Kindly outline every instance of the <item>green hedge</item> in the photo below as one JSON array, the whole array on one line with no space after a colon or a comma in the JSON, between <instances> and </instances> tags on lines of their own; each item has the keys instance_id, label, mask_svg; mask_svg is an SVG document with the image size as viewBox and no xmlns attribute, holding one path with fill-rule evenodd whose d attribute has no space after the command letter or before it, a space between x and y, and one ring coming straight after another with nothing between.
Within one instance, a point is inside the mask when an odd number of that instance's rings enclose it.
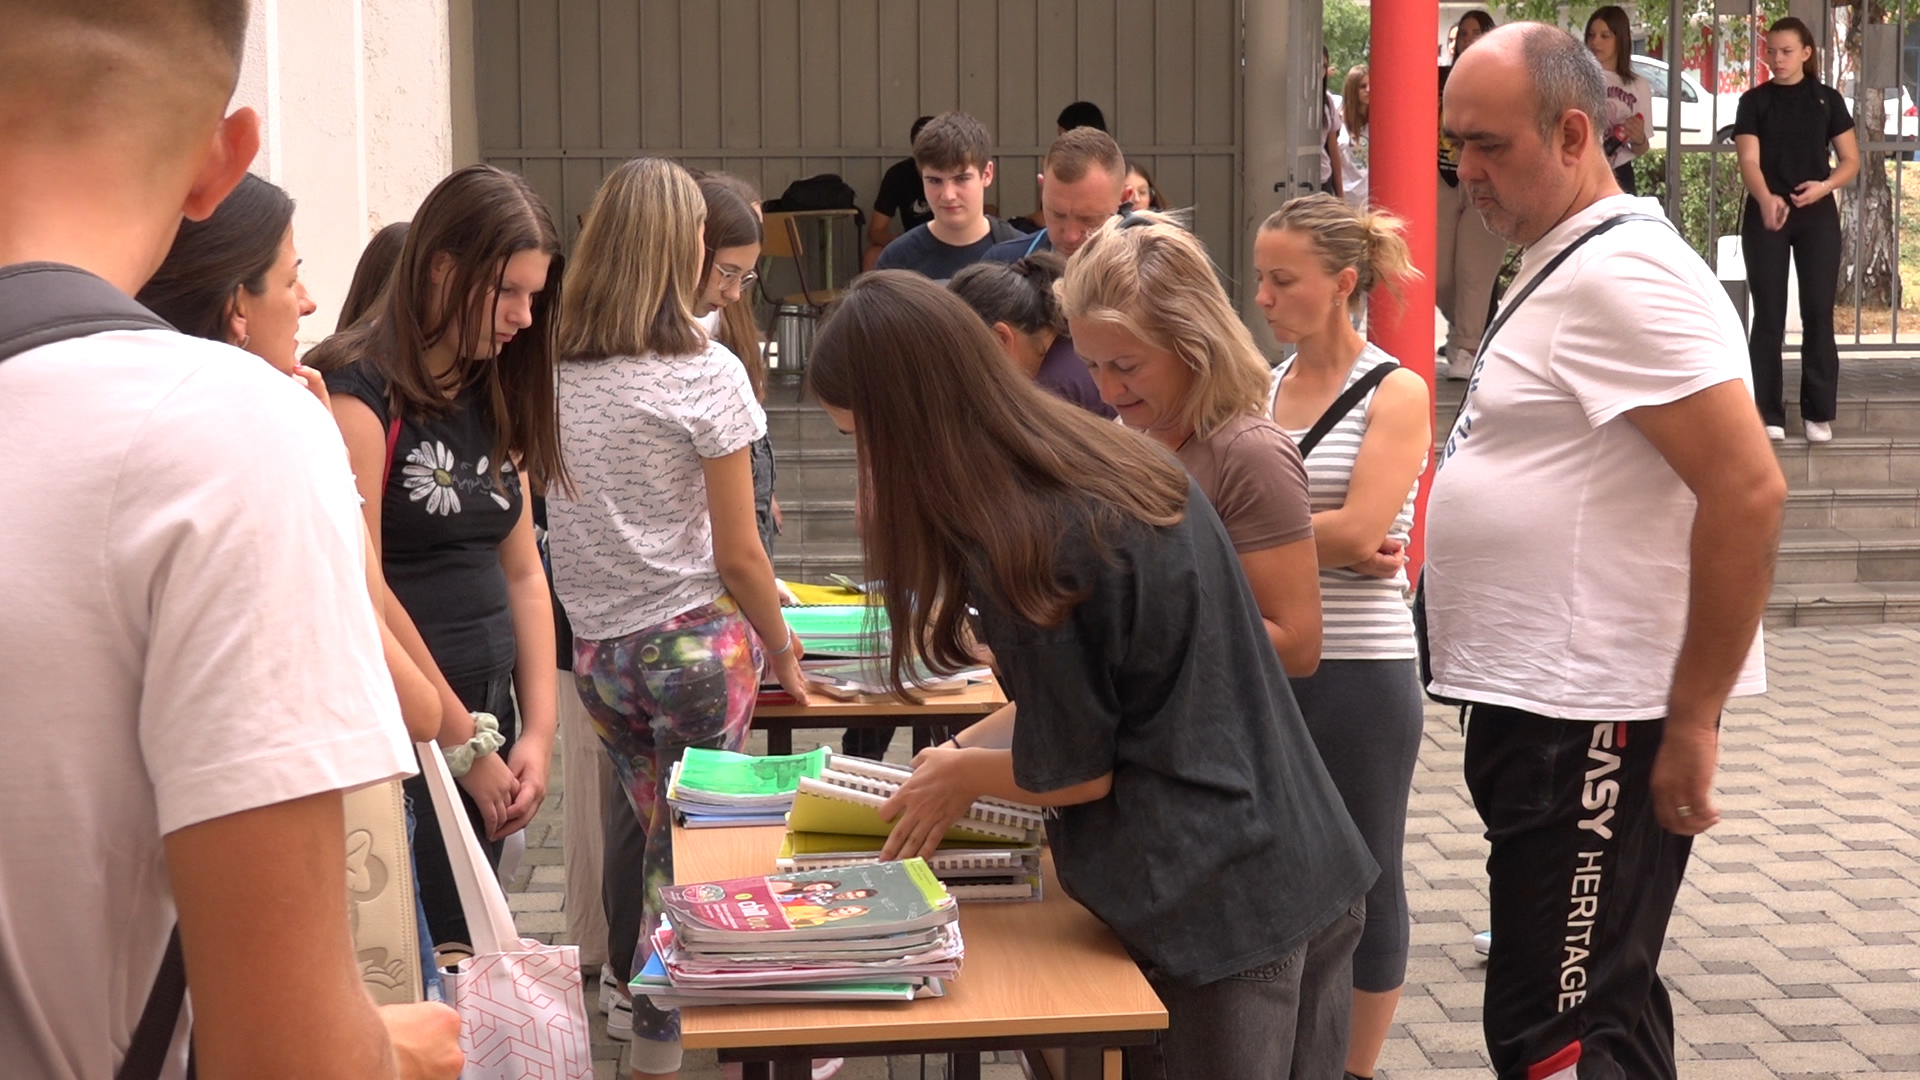
<instances>
[{"instance_id":1,"label":"green hedge","mask_svg":"<svg viewBox=\"0 0 1920 1080\"><path fill-rule=\"evenodd\" d=\"M1681 232L1698 253L1711 262L1710 239L1728 235L1738 235L1742 208L1746 197L1735 156L1731 153L1711 155L1695 153L1682 155ZM1635 160L1634 169L1640 194L1665 203L1665 151L1654 150ZM1709 202L1709 183L1715 188L1710 227Z\"/></svg>"}]
</instances>

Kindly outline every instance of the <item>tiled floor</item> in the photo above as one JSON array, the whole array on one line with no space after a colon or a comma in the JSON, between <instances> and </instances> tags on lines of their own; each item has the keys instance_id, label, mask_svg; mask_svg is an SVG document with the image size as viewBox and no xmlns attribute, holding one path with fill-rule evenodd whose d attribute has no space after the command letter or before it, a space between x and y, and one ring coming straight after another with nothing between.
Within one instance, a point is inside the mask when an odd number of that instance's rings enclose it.
<instances>
[{"instance_id":1,"label":"tiled floor","mask_svg":"<svg viewBox=\"0 0 1920 1080\"><path fill-rule=\"evenodd\" d=\"M1700 1080L1763 1080L1849 1076L1920 1080L1920 626L1785 629L1769 634L1770 694L1734 702L1728 713L1719 790L1724 822L1698 844L1661 967L1675 998L1683 1077ZM1393 1080L1445 1080L1489 1075L1479 1029L1482 966L1469 941L1485 920L1484 842L1460 777L1461 737L1450 712L1434 708L1414 785L1406 854L1414 949L1399 1025L1386 1047L1379 1076ZM548 938L562 931L558 783L530 833L526 863L512 884L523 931ZM849 1063L846 1080L918 1077L918 1059ZM689 1055L688 1080L721 1077L710 1056ZM602 1043L602 1076L612 1076L618 1044ZM1020 1070L1004 1063L986 1070L996 1080L1011 1080Z\"/></svg>"}]
</instances>

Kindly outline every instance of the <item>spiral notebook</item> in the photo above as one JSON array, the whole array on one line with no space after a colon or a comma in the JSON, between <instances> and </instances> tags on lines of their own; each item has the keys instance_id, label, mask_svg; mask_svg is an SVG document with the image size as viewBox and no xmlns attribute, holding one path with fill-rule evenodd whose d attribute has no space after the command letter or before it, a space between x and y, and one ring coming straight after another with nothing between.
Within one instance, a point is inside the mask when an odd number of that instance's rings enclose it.
<instances>
[{"instance_id":1,"label":"spiral notebook","mask_svg":"<svg viewBox=\"0 0 1920 1080\"><path fill-rule=\"evenodd\" d=\"M893 826L879 816L878 810L886 801L886 796L855 787L844 786L828 776L829 770L819 779L801 779L788 820L789 831L886 837ZM997 841L1004 843L1029 843L1032 839L1027 829L969 817L955 823L945 834L947 840Z\"/></svg>"},{"instance_id":2,"label":"spiral notebook","mask_svg":"<svg viewBox=\"0 0 1920 1080\"><path fill-rule=\"evenodd\" d=\"M912 774L912 770L869 759L830 753L826 767L819 776L825 781L830 775L835 785L889 798ZM975 801L967 817L974 821L1017 827L1032 835L1044 828L1043 811L1037 806L984 796Z\"/></svg>"}]
</instances>

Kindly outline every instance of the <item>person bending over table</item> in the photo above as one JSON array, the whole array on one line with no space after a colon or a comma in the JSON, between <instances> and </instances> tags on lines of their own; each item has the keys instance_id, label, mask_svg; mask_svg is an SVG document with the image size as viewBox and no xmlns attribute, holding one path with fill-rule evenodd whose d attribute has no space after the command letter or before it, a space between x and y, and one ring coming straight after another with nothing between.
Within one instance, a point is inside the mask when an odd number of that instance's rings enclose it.
<instances>
[{"instance_id":1,"label":"person bending over table","mask_svg":"<svg viewBox=\"0 0 1920 1080\"><path fill-rule=\"evenodd\" d=\"M810 373L818 399L854 443L870 510L861 528L869 576L886 580L895 687L915 652L942 671L974 663L967 607L978 608L980 635L996 659L1011 704L944 745L920 753L915 775L881 812L895 823L885 856L927 855L975 797L991 795L1054 807L1048 826L1062 887L1115 931L1166 1004L1170 1025L1154 1045L1130 1051L1135 1078L1337 1077L1347 1049L1351 954L1364 920L1363 895L1378 871L1313 748L1225 527L1175 458L1152 441L1051 396L1000 359L991 332L959 298L911 273L879 271L860 279L818 333Z\"/></svg>"}]
</instances>

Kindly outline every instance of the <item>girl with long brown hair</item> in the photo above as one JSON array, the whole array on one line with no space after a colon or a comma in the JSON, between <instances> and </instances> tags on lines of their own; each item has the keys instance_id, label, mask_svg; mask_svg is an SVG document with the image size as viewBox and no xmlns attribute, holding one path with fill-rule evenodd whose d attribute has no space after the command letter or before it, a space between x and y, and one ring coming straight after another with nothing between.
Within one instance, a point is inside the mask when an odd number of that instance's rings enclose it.
<instances>
[{"instance_id":1,"label":"girl with long brown hair","mask_svg":"<svg viewBox=\"0 0 1920 1080\"><path fill-rule=\"evenodd\" d=\"M497 861L504 838L528 825L544 799L555 731L554 623L527 491L564 484L552 385L550 309L559 284L560 245L547 210L522 178L488 166L472 166L444 178L423 201L403 242L393 279L366 320L316 346L308 363L327 373L327 383L388 583L423 638L452 692L438 737L459 775L466 810ZM436 943L471 941L430 799L417 776L407 782L421 826L415 835L423 903Z\"/></svg>"},{"instance_id":2,"label":"girl with long brown hair","mask_svg":"<svg viewBox=\"0 0 1920 1080\"><path fill-rule=\"evenodd\" d=\"M1615 179L1625 194L1637 194L1637 182L1631 163L1649 149L1646 115L1654 94L1647 80L1633 71L1631 22L1624 8L1610 4L1594 10L1587 23L1584 42L1601 65L1607 88L1607 116L1593 118L1602 131L1603 147L1614 170Z\"/></svg>"},{"instance_id":3,"label":"girl with long brown hair","mask_svg":"<svg viewBox=\"0 0 1920 1080\"><path fill-rule=\"evenodd\" d=\"M969 606L978 610L977 639L990 647L1011 703L945 745L921 752L914 776L881 812L894 823L885 856L930 854L971 800L986 794L1054 807L1048 827L1061 883L1133 949L1168 1009L1170 1026L1154 1045L1131 1051L1136 1077L1337 1076L1345 1052L1347 989L1341 972L1361 927L1358 901L1375 869L1312 748L1223 525L1176 460L1150 440L1051 396L1002 359L990 330L959 298L913 273L880 271L863 276L820 329L810 360L812 387L836 425L854 437L858 467L871 500L861 524L869 577L886 580L893 684L901 687L911 657L948 672L975 663Z\"/></svg>"}]
</instances>

